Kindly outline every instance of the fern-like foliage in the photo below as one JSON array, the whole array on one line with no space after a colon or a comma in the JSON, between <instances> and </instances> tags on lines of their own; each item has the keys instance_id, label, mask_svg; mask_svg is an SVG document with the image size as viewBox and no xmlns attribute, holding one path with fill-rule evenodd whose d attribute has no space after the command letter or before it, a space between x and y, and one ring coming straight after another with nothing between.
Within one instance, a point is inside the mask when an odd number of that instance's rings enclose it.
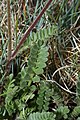
<instances>
[{"instance_id":1,"label":"fern-like foliage","mask_svg":"<svg viewBox=\"0 0 80 120\"><path fill-rule=\"evenodd\" d=\"M47 40L53 36L54 34L56 37L58 29L56 25L51 25L53 26L50 26L47 28L42 29L39 31L35 33L32 33L32 35L28 37L27 41L25 42L24 47L22 47L21 51L22 51L27 48L30 48L30 54L28 58L28 64L27 62L28 66L24 69L22 69L21 74L21 79L20 84L21 88L22 88L26 87L27 83L26 81L28 81L28 85L30 85L32 81L35 82L39 82L40 80L40 79L39 75L42 74L43 74L44 70L42 69L46 67L46 62L48 59L48 47L46 45Z\"/></svg>"},{"instance_id":2,"label":"fern-like foliage","mask_svg":"<svg viewBox=\"0 0 80 120\"><path fill-rule=\"evenodd\" d=\"M46 45L41 42L36 42L38 43L33 43L35 44L31 47L30 51L30 55L28 59L28 64L27 62L28 66L26 68L22 69L21 74L22 81L21 79L20 84L20 85L22 88L26 87L28 81L28 85L30 85L32 81L33 83L37 82L40 82L40 78L39 75L43 74L44 70L42 69L46 67L46 62L48 59L48 48L45 46Z\"/></svg>"},{"instance_id":3,"label":"fern-like foliage","mask_svg":"<svg viewBox=\"0 0 80 120\"><path fill-rule=\"evenodd\" d=\"M61 107L57 108L56 115L56 119L59 120L62 118L67 119L68 119L68 115L69 111L68 106L59 106Z\"/></svg>"},{"instance_id":4,"label":"fern-like foliage","mask_svg":"<svg viewBox=\"0 0 80 120\"><path fill-rule=\"evenodd\" d=\"M73 119L74 117L78 117L80 114L80 106L77 106L73 109L72 114Z\"/></svg>"},{"instance_id":5,"label":"fern-like foliage","mask_svg":"<svg viewBox=\"0 0 80 120\"><path fill-rule=\"evenodd\" d=\"M46 67L46 63L48 59L48 51L47 40L52 37L52 36L57 34L57 27L53 25L53 26L46 28L43 29L36 33L32 33L32 35L28 37L28 39L26 43L25 44L26 48L29 48L30 50L30 52L27 61L27 65L26 67L22 67L21 71L13 81L13 79L11 75L10 74L9 81L10 79L9 83L6 88L5 93L5 105L6 111L7 111L9 116L10 116L17 111L18 111L19 115L23 117L23 119L26 115L27 117L27 107L30 112L28 112L29 113L31 113L31 111L33 111L33 113L38 105L38 111L46 111L50 108L49 107L50 98L53 94L52 90L51 90L46 82L46 81L41 82L43 78L41 78L41 76L44 72L44 68ZM33 107L28 107L27 103L29 100L33 100L30 103L30 105ZM37 102L40 100L40 97L42 97L42 100L43 104ZM33 92L37 90L38 92L37 97ZM45 116L45 114L49 115L46 113L44 113L40 115L43 116ZM37 103L35 106L32 104ZM24 111L25 116L23 114L23 109ZM54 120L54 118L50 120ZM23 46L22 49L24 48ZM35 85L37 84L38 86ZM35 96L35 100L34 98ZM41 109L40 107L41 105ZM43 120L45 120L44 118ZM48 120L47 118L46 120ZM37 101L36 100L37 98Z\"/></svg>"},{"instance_id":6,"label":"fern-like foliage","mask_svg":"<svg viewBox=\"0 0 80 120\"><path fill-rule=\"evenodd\" d=\"M44 111L48 111L49 109L49 104L51 103L49 103L51 99L50 99L53 95L53 90L49 88L51 87L49 85L46 81L42 81L41 83L40 81L40 89L38 91L38 95L36 103L37 103L38 107L38 111L41 111L39 112Z\"/></svg>"},{"instance_id":7,"label":"fern-like foliage","mask_svg":"<svg viewBox=\"0 0 80 120\"><path fill-rule=\"evenodd\" d=\"M21 74L21 79L22 79L20 83L21 88L22 88L26 87L27 83L26 81L28 81L29 86L33 80L33 82L39 82L40 80L40 79L39 75L42 74L43 74L44 70L42 69L46 67L46 62L48 59L48 47L46 45L47 40L53 36L54 34L56 37L58 29L56 25L51 25L53 26L50 26L47 28L42 29L39 31L35 33L32 33L32 35L28 37L27 41L25 42L24 47L22 47L21 51L25 50L26 48L30 48L30 54L28 58L28 64L27 62L28 66L24 69L22 69Z\"/></svg>"},{"instance_id":8,"label":"fern-like foliage","mask_svg":"<svg viewBox=\"0 0 80 120\"><path fill-rule=\"evenodd\" d=\"M42 42L45 42L49 40L49 38L50 38L54 36L57 36L58 34L58 26L53 24L52 26L48 26L47 28L40 29L39 31L35 33L33 32L27 39L24 45L21 49L20 52L27 49L29 46L30 48L32 44L33 46L34 42L44 41Z\"/></svg>"},{"instance_id":9,"label":"fern-like foliage","mask_svg":"<svg viewBox=\"0 0 80 120\"><path fill-rule=\"evenodd\" d=\"M27 120L55 120L55 115L52 114L54 113L46 112L41 112L43 113L35 112L37 113L30 114L30 115Z\"/></svg>"},{"instance_id":10,"label":"fern-like foliage","mask_svg":"<svg viewBox=\"0 0 80 120\"><path fill-rule=\"evenodd\" d=\"M9 115L10 115L15 112L15 111L14 107L15 109L14 104L13 98L15 97L18 90L18 86L15 86L14 82L16 81L14 80L12 80L8 85L8 87L6 87L6 91L3 93L6 94L5 99L5 107Z\"/></svg>"}]
</instances>

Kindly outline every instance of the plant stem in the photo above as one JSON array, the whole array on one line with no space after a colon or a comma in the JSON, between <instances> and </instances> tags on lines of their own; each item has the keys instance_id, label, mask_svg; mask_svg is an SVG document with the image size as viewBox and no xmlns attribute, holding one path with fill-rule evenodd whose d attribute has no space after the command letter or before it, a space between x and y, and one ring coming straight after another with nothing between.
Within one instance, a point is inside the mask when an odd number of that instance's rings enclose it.
<instances>
[{"instance_id":1,"label":"plant stem","mask_svg":"<svg viewBox=\"0 0 80 120\"><path fill-rule=\"evenodd\" d=\"M42 16L46 10L49 6L52 1L53 0L49 0L46 5L45 5L40 13L34 21L27 30L24 34L19 43L15 50L11 56L6 66L7 68L12 60L13 59L16 57L18 51L21 46L26 40L26 39L30 33L31 31L38 22L39 20Z\"/></svg>"},{"instance_id":2,"label":"plant stem","mask_svg":"<svg viewBox=\"0 0 80 120\"><path fill-rule=\"evenodd\" d=\"M8 58L7 56L8 62L11 56L12 46L11 33L11 21L10 8L10 0L7 0L7 4L8 12Z\"/></svg>"}]
</instances>

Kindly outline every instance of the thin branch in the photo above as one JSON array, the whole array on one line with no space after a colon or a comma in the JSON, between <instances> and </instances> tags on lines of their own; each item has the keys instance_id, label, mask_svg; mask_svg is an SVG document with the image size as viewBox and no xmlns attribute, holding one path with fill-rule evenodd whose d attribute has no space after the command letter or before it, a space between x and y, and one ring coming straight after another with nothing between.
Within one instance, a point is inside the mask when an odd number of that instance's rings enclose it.
<instances>
[{"instance_id":1,"label":"thin branch","mask_svg":"<svg viewBox=\"0 0 80 120\"><path fill-rule=\"evenodd\" d=\"M59 68L53 73L52 78L54 77L56 73L63 69L72 67L74 66L69 66L67 65Z\"/></svg>"},{"instance_id":2,"label":"thin branch","mask_svg":"<svg viewBox=\"0 0 80 120\"><path fill-rule=\"evenodd\" d=\"M80 39L79 39L74 35L72 31L71 32L72 36L80 43ZM78 47L78 49L79 49L79 48Z\"/></svg>"},{"instance_id":3,"label":"thin branch","mask_svg":"<svg viewBox=\"0 0 80 120\"><path fill-rule=\"evenodd\" d=\"M54 83L61 89L66 92L70 94L76 95L77 96L79 94L71 91L70 91L68 87L66 85L66 88L65 88L62 86L57 82L55 81L57 80L52 79L54 80L49 79L49 81L46 76L43 74L44 79L48 82L53 83Z\"/></svg>"},{"instance_id":4,"label":"thin branch","mask_svg":"<svg viewBox=\"0 0 80 120\"><path fill-rule=\"evenodd\" d=\"M10 8L10 0L7 0L7 4L8 12L8 60L9 60L11 56L12 46L11 33L11 21Z\"/></svg>"},{"instance_id":5,"label":"thin branch","mask_svg":"<svg viewBox=\"0 0 80 120\"><path fill-rule=\"evenodd\" d=\"M40 13L34 21L27 30L24 34L19 43L15 50L11 56L6 66L6 68L7 68L12 60L13 59L16 57L18 51L22 45L26 40L26 39L29 35L31 31L38 22L39 20L47 9L52 1L53 0L49 0Z\"/></svg>"},{"instance_id":6,"label":"thin branch","mask_svg":"<svg viewBox=\"0 0 80 120\"><path fill-rule=\"evenodd\" d=\"M45 80L48 82L54 83L60 88L64 91L70 94L77 95L77 93L73 92L68 89L65 88L58 83L54 80Z\"/></svg>"}]
</instances>

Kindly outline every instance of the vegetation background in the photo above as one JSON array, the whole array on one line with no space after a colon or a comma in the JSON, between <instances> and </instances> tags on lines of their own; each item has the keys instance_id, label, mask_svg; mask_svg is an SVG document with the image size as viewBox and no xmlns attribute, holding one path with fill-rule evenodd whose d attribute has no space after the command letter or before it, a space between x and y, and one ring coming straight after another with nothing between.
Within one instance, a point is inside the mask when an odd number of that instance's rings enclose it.
<instances>
[{"instance_id":1,"label":"vegetation background","mask_svg":"<svg viewBox=\"0 0 80 120\"><path fill-rule=\"evenodd\" d=\"M1 0L0 3L0 120L80 120L80 0ZM28 30L42 10L43 10L47 3L48 3L48 9L45 7L45 11L40 18L34 25L36 26L30 29L30 35L28 32L28 36L24 38L24 37ZM23 42L20 41L23 40Z\"/></svg>"}]
</instances>

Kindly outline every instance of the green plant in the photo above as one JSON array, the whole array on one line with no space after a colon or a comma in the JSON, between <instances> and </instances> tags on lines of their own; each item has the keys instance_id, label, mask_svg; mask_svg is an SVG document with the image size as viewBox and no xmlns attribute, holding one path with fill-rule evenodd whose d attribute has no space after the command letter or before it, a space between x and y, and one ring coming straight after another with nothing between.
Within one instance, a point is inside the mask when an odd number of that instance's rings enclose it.
<instances>
[{"instance_id":1,"label":"green plant","mask_svg":"<svg viewBox=\"0 0 80 120\"><path fill-rule=\"evenodd\" d=\"M16 110L18 111L20 115L19 115L20 117L24 108L25 110L24 110L27 115L26 111L26 106L28 106L24 103L26 103L30 100L33 99L34 103L36 99L33 98L36 97L34 93L37 89L38 91L38 86L36 87L36 84L39 84L41 80L40 74L41 76L44 72L44 68L46 67L46 63L48 59L48 46L46 46L48 38L49 39L57 30L55 26L54 28L54 24L53 26L46 29L46 28L34 34L33 32L32 37L32 38L29 37L29 40L31 39L32 39L31 44L29 44L30 42L30 41L27 42L29 42L28 44L30 49L30 55L28 57L27 67L23 67L16 77L14 81L14 79L12 80L11 74L8 79L9 85L8 83L5 89L4 96L5 94L5 108L9 115L10 117L14 112L15 114ZM49 95L48 98L49 98L47 104L48 102L47 107L45 103L45 107L44 105L45 110L49 110L48 109L49 102L48 104L51 94L52 96L52 92L50 90L48 94L47 93L48 87L45 93L44 91L45 97L45 98ZM19 98L16 97L20 96L19 97ZM35 109L35 108L33 109L34 111ZM35 84L35 85L31 85L34 84ZM19 99L20 97L20 101ZM46 103L46 101L44 102ZM31 102L30 104L32 104ZM30 108L32 109L32 107Z\"/></svg>"},{"instance_id":2,"label":"green plant","mask_svg":"<svg viewBox=\"0 0 80 120\"><path fill-rule=\"evenodd\" d=\"M27 38L27 42L26 40L25 43L21 49L20 48L20 52L27 49L30 45L31 46L32 43L33 45L33 42L37 42L42 41L46 43L51 37L59 35L58 34L58 26L55 24L51 25L49 25L49 26L42 29L41 29L35 33L36 32L32 32L32 35Z\"/></svg>"},{"instance_id":3,"label":"green plant","mask_svg":"<svg viewBox=\"0 0 80 120\"><path fill-rule=\"evenodd\" d=\"M69 111L68 107L66 106L63 107L62 105L59 109L58 107L56 111L52 113L53 112L42 112L40 113L38 112L30 114L27 120L32 120L32 119L36 120L40 119L38 120L58 120L65 119L63 120L68 119L68 115Z\"/></svg>"},{"instance_id":4,"label":"green plant","mask_svg":"<svg viewBox=\"0 0 80 120\"><path fill-rule=\"evenodd\" d=\"M41 81L40 84L40 86L38 87L40 87L38 91L38 96L36 102L38 106L38 111L42 112L43 111L48 111L49 109L50 102L51 98L52 97L54 92L53 89L50 89L50 85L45 81Z\"/></svg>"},{"instance_id":5,"label":"green plant","mask_svg":"<svg viewBox=\"0 0 80 120\"><path fill-rule=\"evenodd\" d=\"M37 120L55 120L55 115L52 114L54 113L46 112L41 112L43 113L35 112L37 113L30 114L30 115L27 120L34 120L32 119Z\"/></svg>"},{"instance_id":6,"label":"green plant","mask_svg":"<svg viewBox=\"0 0 80 120\"><path fill-rule=\"evenodd\" d=\"M46 66L46 64L45 64L47 60L48 54L48 50L46 46L44 44L43 46L41 42L41 46L39 41L36 45L36 42L31 48L30 55L28 61L28 68L27 66L24 70L23 68L21 73L22 77L22 80L20 82L21 87L23 85L25 85L26 88L27 82L28 80L30 84L32 81L33 83L38 82L40 82L40 78L39 75L42 74L43 74L43 68L47 67ZM41 57L44 56L43 58ZM24 89L24 86L23 87Z\"/></svg>"},{"instance_id":7,"label":"green plant","mask_svg":"<svg viewBox=\"0 0 80 120\"><path fill-rule=\"evenodd\" d=\"M73 110L71 115L73 116L71 117L78 117L80 114L80 106L76 106Z\"/></svg>"},{"instance_id":8,"label":"green plant","mask_svg":"<svg viewBox=\"0 0 80 120\"><path fill-rule=\"evenodd\" d=\"M79 21L80 17L78 17L80 13L79 11L80 1L74 0L72 2L68 0L58 0L52 4L51 4L50 8L46 11L44 16L42 17L41 12L35 21L34 20L45 4L46 0L37 0L36 7L34 2L30 0L26 2L22 0L20 4L17 0L11 2L12 20L13 26L12 37L14 40L14 51L11 57L7 66L11 63L13 69L9 72L13 72L13 75L6 76L5 72L4 64L6 61L7 42L5 43L5 39L6 34L2 27L4 26L7 28L6 24L3 25L2 22L0 33L1 40L0 52L1 50L0 63L0 104L1 102L0 109L0 120L8 119L12 119L10 120L16 119L20 120L32 119L36 120L40 119L47 120L74 120L79 119L80 111L80 93L79 84L80 80L79 69L79 35L80 37L79 30ZM15 62L18 66L15 68L19 68L15 75L13 71L15 66ZM28 27L30 23L31 25L27 31L22 38L23 31L24 32ZM26 56L26 61L22 58L24 51ZM75 92L74 97L71 91ZM0 3L0 4L4 4L4 0ZM55 77L58 75L55 73L59 73L59 77ZM41 18L40 22L38 22L40 16ZM49 1L47 5L49 5L51 1ZM32 29L35 25L36 25L36 28ZM68 65L72 67L64 67ZM48 6L43 10L43 13ZM55 86L54 83L58 83ZM3 11L4 9L6 7L3 7ZM30 8L32 10L29 12ZM19 12L21 14L18 14L18 10ZM34 21L32 24L32 19ZM20 46L22 48L19 50ZM49 80L52 81L53 82L49 82ZM20 37L21 41L19 42ZM78 81L77 78L77 74L78 76ZM6 18L4 22L5 23ZM22 2L22 7L21 5ZM0 20L1 22L1 17ZM17 53L18 50L18 55ZM35 7L35 11L34 8Z\"/></svg>"},{"instance_id":9,"label":"green plant","mask_svg":"<svg viewBox=\"0 0 80 120\"><path fill-rule=\"evenodd\" d=\"M56 115L56 119L59 120L63 118L64 119L68 119L68 114L70 111L68 107L69 106L59 106L61 107L57 108Z\"/></svg>"},{"instance_id":10,"label":"green plant","mask_svg":"<svg viewBox=\"0 0 80 120\"><path fill-rule=\"evenodd\" d=\"M7 86L9 87L6 87L6 91L3 93L6 94L5 99L5 107L9 115L13 115L11 114L15 112L15 110L16 110L14 106L15 106L14 103L13 98L17 96L16 95L18 91L18 86L14 86L16 85L14 84L15 80L12 80Z\"/></svg>"}]
</instances>

